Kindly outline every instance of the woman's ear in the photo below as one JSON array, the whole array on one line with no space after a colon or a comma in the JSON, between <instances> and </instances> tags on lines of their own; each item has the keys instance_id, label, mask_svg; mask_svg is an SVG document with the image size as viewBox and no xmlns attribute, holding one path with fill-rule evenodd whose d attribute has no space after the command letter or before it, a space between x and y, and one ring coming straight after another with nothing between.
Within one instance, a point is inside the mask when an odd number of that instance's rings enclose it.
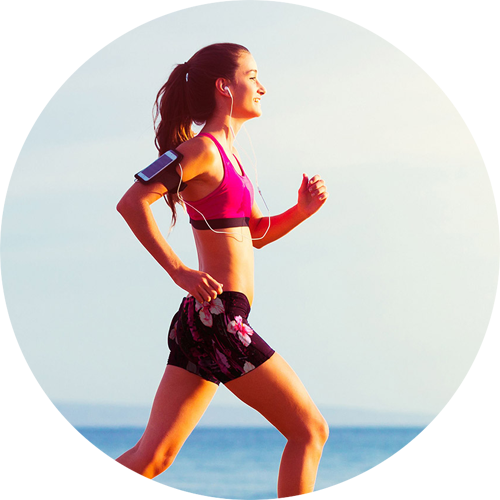
<instances>
[{"instance_id":1,"label":"woman's ear","mask_svg":"<svg viewBox=\"0 0 500 500\"><path fill-rule=\"evenodd\" d=\"M230 93L227 80L223 78L218 78L215 83L216 89L217 92L222 95L226 97L230 97Z\"/></svg>"}]
</instances>

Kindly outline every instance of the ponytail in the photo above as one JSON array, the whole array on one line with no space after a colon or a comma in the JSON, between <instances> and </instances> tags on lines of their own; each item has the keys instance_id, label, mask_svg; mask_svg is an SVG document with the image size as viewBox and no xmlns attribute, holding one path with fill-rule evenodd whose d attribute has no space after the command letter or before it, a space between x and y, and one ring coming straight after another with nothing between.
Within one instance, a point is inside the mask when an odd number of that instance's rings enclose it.
<instances>
[{"instance_id":1,"label":"ponytail","mask_svg":"<svg viewBox=\"0 0 500 500\"><path fill-rule=\"evenodd\" d=\"M159 152L160 156L170 149L173 149L194 136L191 127L192 121L187 103L186 88L186 80L188 76L188 63L177 65L171 74L168 80L159 91L157 95L154 107L154 121L161 120L155 129L155 144Z\"/></svg>"},{"instance_id":2,"label":"ponytail","mask_svg":"<svg viewBox=\"0 0 500 500\"><path fill-rule=\"evenodd\" d=\"M191 124L203 125L210 117L215 109L215 81L219 78L232 79L238 66L238 60L241 54L250 51L241 45L228 43L210 45L201 49L190 58L188 62L176 66L163 86L157 94L153 109L155 129L155 144L160 156L170 149L174 149L184 142L194 137ZM167 192L165 199L172 212L172 218L171 229L177 221L176 204L180 202L177 193Z\"/></svg>"},{"instance_id":3,"label":"ponytail","mask_svg":"<svg viewBox=\"0 0 500 500\"><path fill-rule=\"evenodd\" d=\"M176 66L166 83L162 87L157 95L154 107L155 139L155 145L158 150L160 156L169 150L174 149L182 143L193 137L193 133L191 127L192 120L188 110L185 85L187 72L187 62ZM177 221L177 214L175 205L180 201L177 193L168 191L163 197L172 212L171 229ZM155 124L160 117L158 125Z\"/></svg>"}]
</instances>

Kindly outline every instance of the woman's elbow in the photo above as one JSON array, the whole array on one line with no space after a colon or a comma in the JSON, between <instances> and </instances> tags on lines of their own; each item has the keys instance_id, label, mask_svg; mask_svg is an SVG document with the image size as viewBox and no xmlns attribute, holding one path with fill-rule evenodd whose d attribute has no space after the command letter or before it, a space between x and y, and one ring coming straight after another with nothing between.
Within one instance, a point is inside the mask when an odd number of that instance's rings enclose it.
<instances>
[{"instance_id":1,"label":"woman's elbow","mask_svg":"<svg viewBox=\"0 0 500 500\"><path fill-rule=\"evenodd\" d=\"M130 214L136 211L138 207L138 200L131 197L126 193L119 201L116 207L117 211L125 218Z\"/></svg>"},{"instance_id":2,"label":"woman's elbow","mask_svg":"<svg viewBox=\"0 0 500 500\"><path fill-rule=\"evenodd\" d=\"M116 207L117 211L124 217L128 214L138 211L143 211L163 195L164 194L156 189L152 190L151 188L140 183L134 183L122 197Z\"/></svg>"},{"instance_id":3,"label":"woman's elbow","mask_svg":"<svg viewBox=\"0 0 500 500\"><path fill-rule=\"evenodd\" d=\"M124 214L127 210L129 206L129 204L125 196L123 196L119 201L116 206L116 210L123 216Z\"/></svg>"},{"instance_id":4,"label":"woman's elbow","mask_svg":"<svg viewBox=\"0 0 500 500\"><path fill-rule=\"evenodd\" d=\"M253 247L256 249L260 249L264 247L266 243L263 240L263 239L252 240Z\"/></svg>"},{"instance_id":5,"label":"woman's elbow","mask_svg":"<svg viewBox=\"0 0 500 500\"><path fill-rule=\"evenodd\" d=\"M249 223L250 232L252 239L252 244L254 248L259 249L263 247L267 244L265 240L265 235L259 226L262 219L258 220L252 220L250 224Z\"/></svg>"}]
</instances>

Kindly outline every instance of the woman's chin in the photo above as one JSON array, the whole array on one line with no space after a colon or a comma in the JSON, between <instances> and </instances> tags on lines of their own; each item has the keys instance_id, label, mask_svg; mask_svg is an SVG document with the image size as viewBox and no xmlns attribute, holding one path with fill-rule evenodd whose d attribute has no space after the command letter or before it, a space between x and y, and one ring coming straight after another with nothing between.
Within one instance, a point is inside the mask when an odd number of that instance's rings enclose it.
<instances>
[{"instance_id":1,"label":"woman's chin","mask_svg":"<svg viewBox=\"0 0 500 500\"><path fill-rule=\"evenodd\" d=\"M262 115L262 111L259 106L259 108L254 109L253 116L251 117L260 117Z\"/></svg>"}]
</instances>

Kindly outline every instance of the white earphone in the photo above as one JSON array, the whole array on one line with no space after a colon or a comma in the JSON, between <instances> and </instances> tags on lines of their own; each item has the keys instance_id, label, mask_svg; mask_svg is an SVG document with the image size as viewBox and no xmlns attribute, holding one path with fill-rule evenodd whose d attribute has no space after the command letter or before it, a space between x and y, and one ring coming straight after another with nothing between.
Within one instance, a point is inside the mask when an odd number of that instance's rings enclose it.
<instances>
[{"instance_id":1,"label":"white earphone","mask_svg":"<svg viewBox=\"0 0 500 500\"><path fill-rule=\"evenodd\" d=\"M228 86L226 86L222 89L224 90L228 90L227 91L231 97L232 99L232 95L230 90Z\"/></svg>"}]
</instances>

